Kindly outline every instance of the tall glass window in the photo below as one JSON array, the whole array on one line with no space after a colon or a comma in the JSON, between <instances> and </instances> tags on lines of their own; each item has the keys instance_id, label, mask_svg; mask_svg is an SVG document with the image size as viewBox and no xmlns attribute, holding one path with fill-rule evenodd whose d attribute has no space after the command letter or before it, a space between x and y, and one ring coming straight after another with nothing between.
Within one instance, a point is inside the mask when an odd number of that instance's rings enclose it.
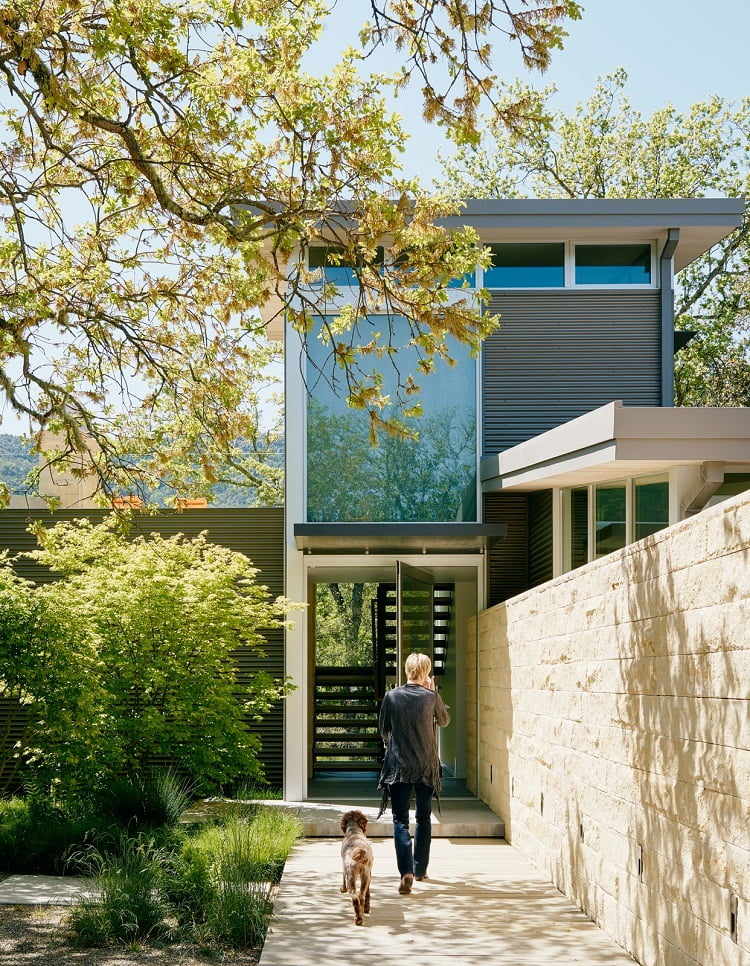
<instances>
[{"instance_id":1,"label":"tall glass window","mask_svg":"<svg viewBox=\"0 0 750 966\"><path fill-rule=\"evenodd\" d=\"M668 481L642 480L634 480L634 505L635 519L634 534L636 541L669 525L669 486Z\"/></svg>"},{"instance_id":2,"label":"tall glass window","mask_svg":"<svg viewBox=\"0 0 750 966\"><path fill-rule=\"evenodd\" d=\"M636 245L575 245L575 285L649 285L651 281L651 245L638 244Z\"/></svg>"},{"instance_id":3,"label":"tall glass window","mask_svg":"<svg viewBox=\"0 0 750 966\"><path fill-rule=\"evenodd\" d=\"M563 287L565 280L565 243L504 243L490 245L492 256L492 265L484 271L484 284L486 288L538 287Z\"/></svg>"},{"instance_id":4,"label":"tall glass window","mask_svg":"<svg viewBox=\"0 0 750 966\"><path fill-rule=\"evenodd\" d=\"M626 489L623 483L597 486L595 500L595 558L601 557L625 546L627 541L626 536Z\"/></svg>"},{"instance_id":5,"label":"tall glass window","mask_svg":"<svg viewBox=\"0 0 750 966\"><path fill-rule=\"evenodd\" d=\"M448 345L456 366L437 359L435 372L419 378L417 352L409 343L406 319L392 319L391 345L402 347L392 356L375 359L372 368L383 376L383 392L393 400L383 413L384 418L402 416L396 404L398 379L414 373L421 386L422 416L408 420L420 436L415 440L383 436L376 447L371 442L369 414L348 407L341 369L334 366L330 347L310 333L307 367L307 521L439 522L477 519L477 362L467 348L451 340ZM376 315L360 321L356 342L367 346L378 333L388 333L389 320Z\"/></svg>"}]
</instances>

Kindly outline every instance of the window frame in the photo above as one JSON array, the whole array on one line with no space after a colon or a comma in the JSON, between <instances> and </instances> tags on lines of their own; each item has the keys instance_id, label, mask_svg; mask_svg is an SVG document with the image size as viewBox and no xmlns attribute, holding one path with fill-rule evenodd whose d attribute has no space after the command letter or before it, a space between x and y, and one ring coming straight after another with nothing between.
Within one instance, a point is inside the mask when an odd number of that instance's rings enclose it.
<instances>
[{"instance_id":1,"label":"window frame","mask_svg":"<svg viewBox=\"0 0 750 966\"><path fill-rule=\"evenodd\" d=\"M568 239L563 242L557 241L537 242L541 244L564 244L564 278L562 286L497 286L487 284L485 278L486 270L476 267L476 287L488 289L492 291L535 292L551 292L567 290L588 291L652 291L659 288L657 245L656 239L633 241L615 241L605 242L584 238ZM650 252L650 269L651 281L647 283L575 283L575 250L577 246L592 247L615 247L623 245L649 246ZM527 240L515 242L508 242L508 244L538 244ZM494 241L482 243L487 247L502 244Z\"/></svg>"},{"instance_id":2,"label":"window frame","mask_svg":"<svg viewBox=\"0 0 750 966\"><path fill-rule=\"evenodd\" d=\"M646 537L636 537L636 486L663 483L667 483L667 500L669 505L671 484L669 474L658 473L656 474L643 474L588 484L582 484L559 488L560 526L557 536L560 542L560 553L558 558L562 568L560 573L567 573L580 567L606 557ZM603 554L597 554L596 529L596 499L597 489L609 489L623 486L625 490L625 543L623 547L614 549ZM572 557L571 534L572 530L571 495L573 491L587 491L587 560L582 564L572 565ZM668 520L665 525L652 533L657 533L670 525Z\"/></svg>"}]
</instances>

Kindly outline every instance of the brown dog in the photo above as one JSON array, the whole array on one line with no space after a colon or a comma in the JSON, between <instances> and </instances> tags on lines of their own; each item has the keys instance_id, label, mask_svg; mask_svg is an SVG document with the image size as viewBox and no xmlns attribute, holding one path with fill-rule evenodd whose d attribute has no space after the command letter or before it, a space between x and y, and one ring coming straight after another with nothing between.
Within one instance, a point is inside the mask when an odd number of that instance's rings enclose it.
<instances>
[{"instance_id":1,"label":"brown dog","mask_svg":"<svg viewBox=\"0 0 750 966\"><path fill-rule=\"evenodd\" d=\"M344 814L341 820L341 827L344 837L341 848L343 867L343 882L340 892L350 894L356 925L363 925L363 913L370 913L370 885L373 856L370 844L366 837L367 818L360 810L351 810Z\"/></svg>"}]
</instances>

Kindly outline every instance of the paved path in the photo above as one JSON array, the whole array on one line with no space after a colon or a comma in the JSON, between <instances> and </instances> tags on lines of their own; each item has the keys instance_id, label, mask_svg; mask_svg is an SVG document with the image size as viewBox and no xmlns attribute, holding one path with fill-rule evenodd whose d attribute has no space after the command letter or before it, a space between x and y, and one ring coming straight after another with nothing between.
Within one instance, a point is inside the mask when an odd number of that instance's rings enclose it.
<instances>
[{"instance_id":1,"label":"paved path","mask_svg":"<svg viewBox=\"0 0 750 966\"><path fill-rule=\"evenodd\" d=\"M429 881L416 883L410 896L397 895L398 878L392 839L373 839L374 863L372 890L372 911L361 928L354 925L350 899L340 893L340 839L305 839L298 843L285 866L275 910L259 966L448 966L571 966L632 966L633 960L538 873L519 853L502 839L442 838L433 839Z\"/></svg>"}]
</instances>

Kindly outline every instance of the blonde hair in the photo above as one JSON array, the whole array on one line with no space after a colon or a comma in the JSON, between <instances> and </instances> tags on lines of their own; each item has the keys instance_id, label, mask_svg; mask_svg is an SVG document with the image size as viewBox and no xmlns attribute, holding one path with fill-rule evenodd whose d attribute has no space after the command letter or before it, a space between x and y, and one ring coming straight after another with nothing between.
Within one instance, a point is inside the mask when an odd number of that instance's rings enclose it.
<instances>
[{"instance_id":1,"label":"blonde hair","mask_svg":"<svg viewBox=\"0 0 750 966\"><path fill-rule=\"evenodd\" d=\"M429 675L431 668L431 660L426 654L420 653L412 653L407 656L405 663L405 670L408 681L422 683Z\"/></svg>"}]
</instances>

